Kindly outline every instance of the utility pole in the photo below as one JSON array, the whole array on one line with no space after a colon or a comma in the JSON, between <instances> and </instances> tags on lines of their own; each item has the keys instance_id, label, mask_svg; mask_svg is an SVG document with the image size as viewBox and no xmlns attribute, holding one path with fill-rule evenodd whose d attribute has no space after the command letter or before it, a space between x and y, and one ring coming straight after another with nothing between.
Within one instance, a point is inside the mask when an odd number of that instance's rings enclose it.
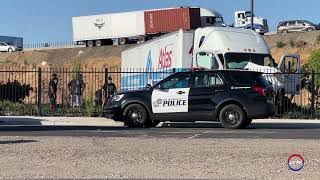
<instances>
[{"instance_id":1,"label":"utility pole","mask_svg":"<svg viewBox=\"0 0 320 180\"><path fill-rule=\"evenodd\" d=\"M255 30L254 27L253 23L254 25L254 0L251 0L251 29L254 30Z\"/></svg>"}]
</instances>

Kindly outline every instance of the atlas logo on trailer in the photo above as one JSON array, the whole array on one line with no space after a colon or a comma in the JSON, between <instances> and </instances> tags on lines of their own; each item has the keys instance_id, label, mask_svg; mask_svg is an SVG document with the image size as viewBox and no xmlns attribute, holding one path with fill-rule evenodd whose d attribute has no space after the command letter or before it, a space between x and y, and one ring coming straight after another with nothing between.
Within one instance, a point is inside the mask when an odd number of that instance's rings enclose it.
<instances>
[{"instance_id":1,"label":"atlas logo on trailer","mask_svg":"<svg viewBox=\"0 0 320 180\"><path fill-rule=\"evenodd\" d=\"M172 45L169 45L165 46L165 48L161 48L160 51L158 66L159 69L167 69L172 67L173 58L173 54Z\"/></svg>"}]
</instances>

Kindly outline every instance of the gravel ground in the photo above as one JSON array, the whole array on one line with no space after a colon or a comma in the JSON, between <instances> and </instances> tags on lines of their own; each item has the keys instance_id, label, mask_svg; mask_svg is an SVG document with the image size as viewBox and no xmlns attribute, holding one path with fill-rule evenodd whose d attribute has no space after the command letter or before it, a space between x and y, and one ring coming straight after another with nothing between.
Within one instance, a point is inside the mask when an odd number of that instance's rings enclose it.
<instances>
[{"instance_id":1,"label":"gravel ground","mask_svg":"<svg viewBox=\"0 0 320 180\"><path fill-rule=\"evenodd\" d=\"M63 137L0 137L0 179L13 178L165 178L220 179L319 179L320 157L320 142L316 140L282 140L236 139L191 139L127 138L103 138L91 137L85 138ZM306 163L304 169L299 172L293 172L287 169L287 158L294 153L300 153L305 159Z\"/></svg>"}]
</instances>

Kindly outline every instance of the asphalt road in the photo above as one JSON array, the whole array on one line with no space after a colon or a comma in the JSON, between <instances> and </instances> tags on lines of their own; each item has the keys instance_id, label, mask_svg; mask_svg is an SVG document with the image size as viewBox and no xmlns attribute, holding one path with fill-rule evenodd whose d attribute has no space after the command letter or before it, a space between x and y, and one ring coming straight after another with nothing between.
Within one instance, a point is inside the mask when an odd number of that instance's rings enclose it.
<instances>
[{"instance_id":1,"label":"asphalt road","mask_svg":"<svg viewBox=\"0 0 320 180\"><path fill-rule=\"evenodd\" d=\"M8 126L0 126L0 136L56 136L79 137L133 137L156 138L187 138L191 139L198 138L239 138L262 139L320 139L320 124L308 123L254 123L246 129L236 130L225 129L218 123L164 123L161 127L146 129L130 129L123 127L75 127L65 126L56 127L48 126L44 127L36 126L23 127L16 126L12 127Z\"/></svg>"}]
</instances>

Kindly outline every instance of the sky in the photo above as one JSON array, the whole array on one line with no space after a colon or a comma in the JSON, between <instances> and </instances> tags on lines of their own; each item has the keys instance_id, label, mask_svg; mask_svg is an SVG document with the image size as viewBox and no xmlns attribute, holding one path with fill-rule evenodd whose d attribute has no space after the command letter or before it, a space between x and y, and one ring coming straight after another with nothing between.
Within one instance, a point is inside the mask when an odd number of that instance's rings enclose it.
<instances>
[{"instance_id":1,"label":"sky","mask_svg":"<svg viewBox=\"0 0 320 180\"><path fill-rule=\"evenodd\" d=\"M199 6L204 8L213 9L221 13L225 20L226 24L232 24L234 20L234 12L238 10L250 10L250 0L1 0L0 6L1 12L0 35L6 35L23 37L25 43L53 42L72 41L72 16L79 16L99 14L115 12L124 12L137 10L183 6ZM302 19L309 20L318 24L320 21L320 15L319 10L320 4L320 0L255 0L255 15L268 19L269 27L274 32L279 21L293 19Z\"/></svg>"}]
</instances>

